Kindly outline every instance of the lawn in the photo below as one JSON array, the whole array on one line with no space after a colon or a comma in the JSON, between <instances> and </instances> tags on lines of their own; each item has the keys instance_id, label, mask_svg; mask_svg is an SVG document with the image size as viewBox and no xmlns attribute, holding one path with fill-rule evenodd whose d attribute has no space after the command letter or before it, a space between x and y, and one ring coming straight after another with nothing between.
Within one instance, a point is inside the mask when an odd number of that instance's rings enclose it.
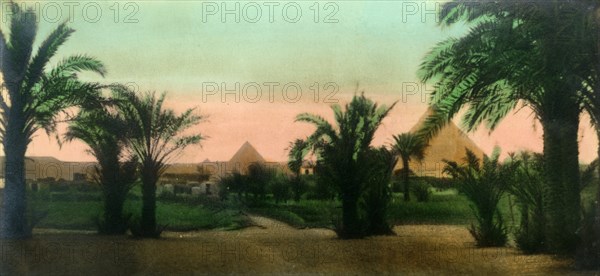
<instances>
[{"instance_id":1,"label":"lawn","mask_svg":"<svg viewBox=\"0 0 600 276\"><path fill-rule=\"evenodd\" d=\"M36 224L36 228L48 228L82 230L96 230L96 219L101 215L102 209L101 193L93 191L89 192L67 191L68 192L39 194L32 193L29 202L29 211L33 214L45 214L41 220ZM204 205L200 201L188 202L174 202L170 200L157 200L157 224L165 226L165 230L178 231L209 229L224 229L228 230L242 228L248 224L248 219L237 210L224 206ZM125 203L124 214L132 214L132 221L138 220L141 210L142 202L136 191L132 191L129 198Z\"/></svg>"},{"instance_id":2,"label":"lawn","mask_svg":"<svg viewBox=\"0 0 600 276\"><path fill-rule=\"evenodd\" d=\"M204 198L185 195L172 198L159 198L157 204L157 220L160 225L166 226L166 230L181 231L212 229L236 229L248 226L249 222L243 212L249 212L285 222L297 228L333 228L334 222L341 220L341 205L340 201L313 200L289 201L277 204L270 199L258 205L243 207L233 199L223 202L213 198ZM467 225L476 222L468 200L454 189L440 191L434 191L428 202L404 201L401 193L395 193L388 215L393 225L430 224ZM35 227L44 228L96 230L95 220L101 214L102 204L100 193L96 191L80 192L74 190L61 193L38 194L30 200L30 210L39 213L48 213ZM500 203L500 209L507 226L514 229L519 221L519 214L515 207L511 213L509 206L516 203L506 195ZM125 206L125 213L133 214L133 219L139 217L141 206L140 191L137 187L130 194ZM584 190L582 197L586 203L593 199L595 188L593 184Z\"/></svg>"}]
</instances>

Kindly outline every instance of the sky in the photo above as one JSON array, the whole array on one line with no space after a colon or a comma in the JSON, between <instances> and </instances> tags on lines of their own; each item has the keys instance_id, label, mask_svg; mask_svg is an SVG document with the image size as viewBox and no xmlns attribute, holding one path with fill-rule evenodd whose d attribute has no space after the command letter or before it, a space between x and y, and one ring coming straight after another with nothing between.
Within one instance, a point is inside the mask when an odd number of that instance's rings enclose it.
<instances>
[{"instance_id":1,"label":"sky","mask_svg":"<svg viewBox=\"0 0 600 276\"><path fill-rule=\"evenodd\" d=\"M207 119L192 130L208 137L201 145L188 148L176 162L200 162L206 159L214 161L228 160L245 141L250 142L269 161L283 161L287 159L287 148L293 139L307 137L314 129L310 125L294 122L295 115L305 112L315 113L332 120L331 103L346 104L355 93L361 92L383 105L398 102L377 133L374 145L391 144L392 135L408 131L427 109L427 96L433 84L422 84L417 76L419 65L426 54L436 43L450 37L463 35L469 29L462 25L443 28L437 25L435 14L442 2L424 1L236 1L102 1L16 1L24 7L33 7L40 15L38 44L60 22L67 20L76 31L53 60L54 64L70 54L86 54L101 59L109 73L103 78L85 72L82 79L107 83L124 83L138 91L167 92L167 106L179 112L194 107ZM491 133L482 126L468 136L488 154L498 145L506 152L528 149L542 151L541 128L529 110L523 109L517 113L509 115L499 127ZM27 154L41 156L51 155L66 161L93 161L82 143L72 142L59 147L54 139L40 132L30 145ZM596 140L584 117L580 132L580 160L588 162L596 157ZM6 30L7 10L2 0L2 29Z\"/></svg>"}]
</instances>

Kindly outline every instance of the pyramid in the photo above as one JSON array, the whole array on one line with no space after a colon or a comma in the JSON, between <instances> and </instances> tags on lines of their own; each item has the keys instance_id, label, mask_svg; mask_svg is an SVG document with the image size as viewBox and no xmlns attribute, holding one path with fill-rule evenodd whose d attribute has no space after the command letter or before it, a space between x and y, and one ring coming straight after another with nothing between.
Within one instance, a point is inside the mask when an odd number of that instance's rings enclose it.
<instances>
[{"instance_id":1,"label":"pyramid","mask_svg":"<svg viewBox=\"0 0 600 276\"><path fill-rule=\"evenodd\" d=\"M444 160L454 161L460 164L466 155L466 149L471 150L477 157L482 158L484 153L458 126L451 121L446 126L442 128L434 138L430 140L429 145L425 150L425 158L421 161L411 160L410 169L418 176L422 176L445 177L442 172L445 165ZM410 132L415 133L419 130L426 120L433 113L432 109L428 109L411 129ZM395 171L399 170L403 168L402 162L400 160L396 166Z\"/></svg>"},{"instance_id":2,"label":"pyramid","mask_svg":"<svg viewBox=\"0 0 600 276\"><path fill-rule=\"evenodd\" d=\"M254 163L265 163L266 161L250 143L246 141L228 162L227 167L228 170L236 170L243 174L247 173L249 166Z\"/></svg>"}]
</instances>

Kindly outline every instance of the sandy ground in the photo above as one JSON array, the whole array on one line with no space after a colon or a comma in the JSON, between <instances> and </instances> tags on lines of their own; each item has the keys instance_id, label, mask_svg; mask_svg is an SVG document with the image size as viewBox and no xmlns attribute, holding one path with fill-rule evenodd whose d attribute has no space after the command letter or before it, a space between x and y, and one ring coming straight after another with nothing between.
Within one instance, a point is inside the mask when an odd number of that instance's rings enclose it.
<instances>
[{"instance_id":1,"label":"sandy ground","mask_svg":"<svg viewBox=\"0 0 600 276\"><path fill-rule=\"evenodd\" d=\"M416 225L395 227L396 236L373 237L361 240L339 240L332 231L324 229L297 229L276 221L256 216L250 216L257 226L235 231L166 232L160 240L137 240L126 237L105 237L87 233L59 233L47 230L38 230L32 240L22 241L2 242L1 275L23 274L90 275L165 275L226 274L339 274L348 275L381 273L404 274L475 274L479 275L496 274L545 274L596 274L592 272L575 272L571 270L569 261L557 259L546 255L525 256L510 248L497 248L479 249L475 247L467 230L460 226Z\"/></svg>"}]
</instances>

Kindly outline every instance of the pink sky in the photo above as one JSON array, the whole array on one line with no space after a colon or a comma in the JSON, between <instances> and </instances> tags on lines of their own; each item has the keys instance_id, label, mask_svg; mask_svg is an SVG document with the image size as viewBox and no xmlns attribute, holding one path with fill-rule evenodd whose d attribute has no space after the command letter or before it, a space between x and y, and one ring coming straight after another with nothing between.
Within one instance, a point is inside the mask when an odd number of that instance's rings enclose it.
<instances>
[{"instance_id":1,"label":"pink sky","mask_svg":"<svg viewBox=\"0 0 600 276\"><path fill-rule=\"evenodd\" d=\"M175 162L200 162L206 159L214 161L224 161L229 159L245 141L249 141L268 161L284 161L288 158L286 149L292 140L308 136L314 129L311 125L304 123L294 123L295 116L305 111L321 115L331 121L332 113L328 104L311 102L310 100L302 100L296 103L287 103L279 101L272 103L267 101L254 103L242 102L238 103L232 102L223 103L216 101L202 103L201 97L193 96L176 96L172 93L166 105L178 111L195 106L199 107L200 114L209 115L208 119L193 129L210 137L202 143L202 147L196 146L188 148ZM503 153L527 149L537 151L542 151L542 130L538 123L534 128L532 115L526 108L515 114L509 115L494 132L488 135L488 130L482 127L468 136L489 155L496 144L501 147ZM374 145L390 144L392 135L407 131L414 125L427 108L424 103L407 101L407 103L399 102L388 117L384 121L377 133ZM53 156L65 161L92 161L92 157L85 153L85 145L79 142L72 142L59 148L54 139L47 137L44 132L39 134L30 145L27 155L42 156ZM597 140L584 115L580 129L580 161L589 162L596 157ZM400 96L396 95L366 94L380 104L389 104L396 100L400 100ZM350 100L351 94L338 94L338 100L343 104Z\"/></svg>"}]
</instances>

